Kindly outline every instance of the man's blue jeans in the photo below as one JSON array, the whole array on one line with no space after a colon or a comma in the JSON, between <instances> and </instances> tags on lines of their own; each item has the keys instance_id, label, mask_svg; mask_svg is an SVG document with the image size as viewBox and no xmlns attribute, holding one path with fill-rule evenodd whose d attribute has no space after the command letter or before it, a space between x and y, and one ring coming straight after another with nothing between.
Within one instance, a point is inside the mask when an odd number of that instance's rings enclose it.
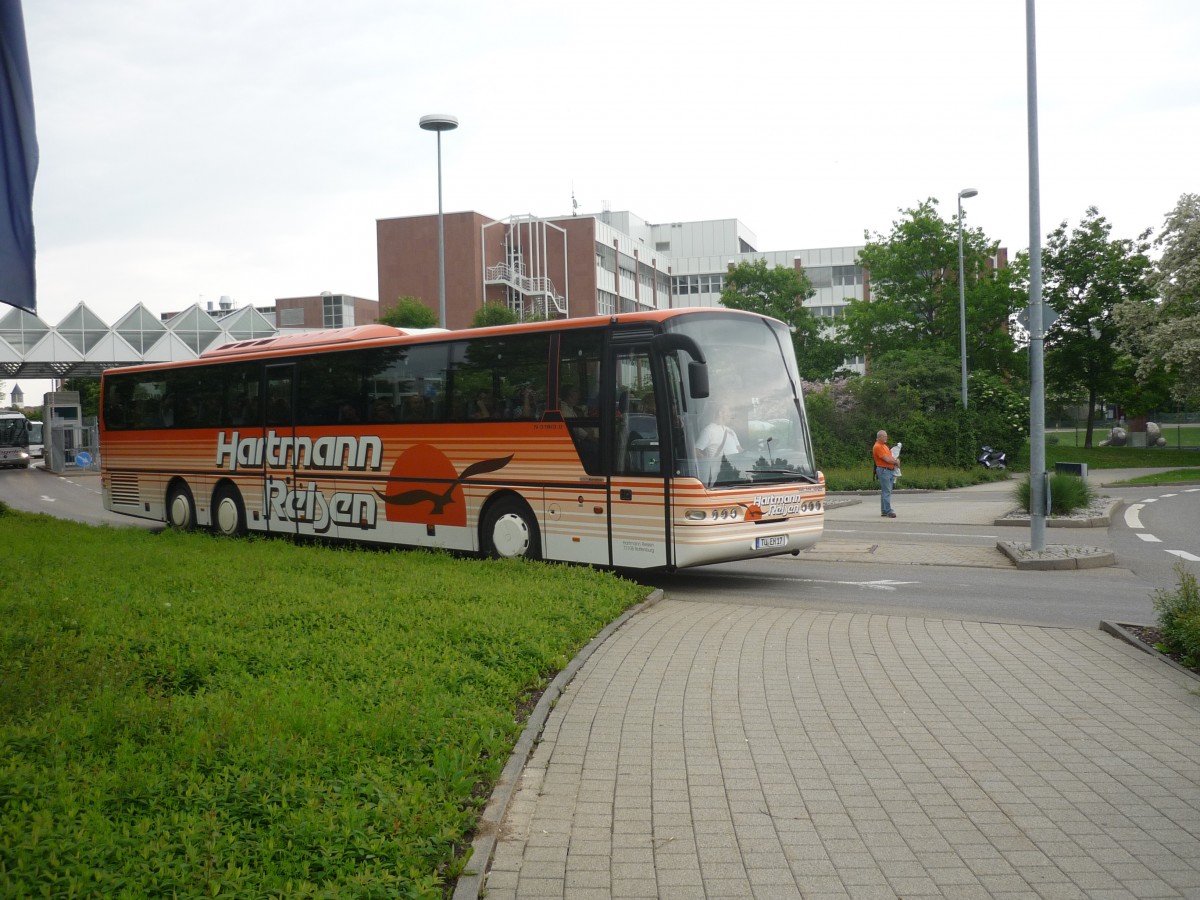
<instances>
[{"instance_id":1,"label":"man's blue jeans","mask_svg":"<svg viewBox=\"0 0 1200 900\"><path fill-rule=\"evenodd\" d=\"M880 466L876 466L876 473L880 485L881 495L881 514L886 515L892 512L891 497L895 479L893 469Z\"/></svg>"}]
</instances>

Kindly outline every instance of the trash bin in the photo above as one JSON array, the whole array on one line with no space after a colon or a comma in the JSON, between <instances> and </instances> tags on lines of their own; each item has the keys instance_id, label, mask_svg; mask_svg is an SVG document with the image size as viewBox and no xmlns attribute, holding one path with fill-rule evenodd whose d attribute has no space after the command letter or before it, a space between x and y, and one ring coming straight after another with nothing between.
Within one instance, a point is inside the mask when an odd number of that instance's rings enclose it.
<instances>
[{"instance_id":1,"label":"trash bin","mask_svg":"<svg viewBox=\"0 0 1200 900\"><path fill-rule=\"evenodd\" d=\"M1065 474L1074 475L1086 479L1088 467L1086 463L1078 462L1057 462L1055 465L1055 472L1059 474Z\"/></svg>"}]
</instances>

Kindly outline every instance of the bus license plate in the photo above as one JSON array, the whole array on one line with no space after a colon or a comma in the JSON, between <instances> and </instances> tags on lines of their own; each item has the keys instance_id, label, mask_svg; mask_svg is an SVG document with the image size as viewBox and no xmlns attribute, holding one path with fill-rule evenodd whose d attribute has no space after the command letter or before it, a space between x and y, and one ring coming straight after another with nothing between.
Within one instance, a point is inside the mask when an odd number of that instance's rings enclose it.
<instances>
[{"instance_id":1,"label":"bus license plate","mask_svg":"<svg viewBox=\"0 0 1200 900\"><path fill-rule=\"evenodd\" d=\"M756 538L755 543L755 549L772 549L786 546L788 542L788 535L776 535L774 536Z\"/></svg>"}]
</instances>

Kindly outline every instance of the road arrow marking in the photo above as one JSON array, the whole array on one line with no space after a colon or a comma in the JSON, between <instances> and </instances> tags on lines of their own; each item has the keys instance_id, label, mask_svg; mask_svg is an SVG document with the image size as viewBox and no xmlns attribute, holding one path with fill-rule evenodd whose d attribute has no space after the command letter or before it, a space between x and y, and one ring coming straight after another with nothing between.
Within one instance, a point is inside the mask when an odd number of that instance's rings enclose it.
<instances>
[{"instance_id":1,"label":"road arrow marking","mask_svg":"<svg viewBox=\"0 0 1200 900\"><path fill-rule=\"evenodd\" d=\"M1127 526L1132 529L1140 529L1144 527L1140 521L1139 514L1145 503L1138 503L1130 506L1125 512L1124 516Z\"/></svg>"}]
</instances>

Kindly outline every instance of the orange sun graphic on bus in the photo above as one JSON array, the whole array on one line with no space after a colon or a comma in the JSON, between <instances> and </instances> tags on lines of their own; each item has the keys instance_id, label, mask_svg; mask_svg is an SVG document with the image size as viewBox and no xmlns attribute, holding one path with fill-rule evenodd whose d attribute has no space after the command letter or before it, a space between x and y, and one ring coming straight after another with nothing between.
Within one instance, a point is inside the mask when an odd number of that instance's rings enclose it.
<instances>
[{"instance_id":1,"label":"orange sun graphic on bus","mask_svg":"<svg viewBox=\"0 0 1200 900\"><path fill-rule=\"evenodd\" d=\"M485 459L467 466L462 473L456 473L451 462L441 451L429 444L417 444L404 451L395 462L389 475L390 484L387 492L375 492L385 503L386 518L390 522L400 522L465 526L466 512L462 484L468 478L503 468L513 459L512 454L502 458Z\"/></svg>"}]
</instances>

